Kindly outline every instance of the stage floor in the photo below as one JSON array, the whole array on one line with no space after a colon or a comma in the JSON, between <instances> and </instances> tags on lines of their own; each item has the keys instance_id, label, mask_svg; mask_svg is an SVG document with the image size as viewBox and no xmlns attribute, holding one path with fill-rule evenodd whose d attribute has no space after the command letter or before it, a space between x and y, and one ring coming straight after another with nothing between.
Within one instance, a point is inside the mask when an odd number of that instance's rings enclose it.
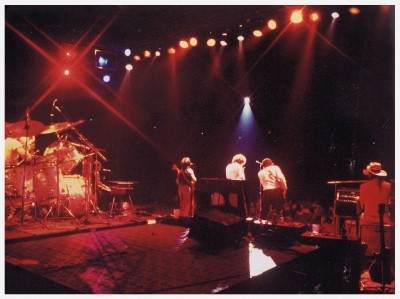
<instances>
[{"instance_id":1,"label":"stage floor","mask_svg":"<svg viewBox=\"0 0 400 299\"><path fill-rule=\"evenodd\" d=\"M248 280L252 277L301 257L317 249L315 246L298 243L285 249L279 249L263 246L246 238L239 244L215 248L189 237L189 229L190 219L177 219L169 218L173 208L162 206L151 207L135 206L111 218L103 214L94 215L90 214L75 219L71 218L49 219L42 221L27 220L22 226L20 217L16 217L6 222L5 237L5 267L6 294L145 294L213 294Z\"/></svg>"},{"instance_id":2,"label":"stage floor","mask_svg":"<svg viewBox=\"0 0 400 299\"><path fill-rule=\"evenodd\" d=\"M21 268L39 278L54 282L61 287L37 285L34 277L31 286L18 284L18 279L6 272L6 281L15 281L6 287L6 293L60 293L58 292L89 294L212 294L250 278L251 273L250 264L251 255L262 253L269 261L264 270L286 262L315 249L314 246L301 245L285 252L256 248L249 241L238 245L215 249L188 237L189 228L184 226L159 223L156 218L162 216L162 212L149 215L138 215L134 210L113 218L90 215L87 222L80 225L73 219L61 219L57 222L49 218L43 223L36 221L20 226L18 217L6 227L5 260L9 265ZM169 212L168 207L163 212ZM83 222L84 218L78 220Z\"/></svg>"}]
</instances>

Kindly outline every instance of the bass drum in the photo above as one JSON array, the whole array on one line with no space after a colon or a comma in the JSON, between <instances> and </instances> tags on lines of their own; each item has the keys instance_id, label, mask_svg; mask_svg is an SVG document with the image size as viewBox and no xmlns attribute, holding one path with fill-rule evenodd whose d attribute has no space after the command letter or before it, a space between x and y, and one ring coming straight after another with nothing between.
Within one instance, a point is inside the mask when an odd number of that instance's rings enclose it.
<instances>
[{"instance_id":1,"label":"bass drum","mask_svg":"<svg viewBox=\"0 0 400 299\"><path fill-rule=\"evenodd\" d=\"M38 205L45 203L57 197L61 192L60 188L62 179L62 175L60 170L57 175L57 166L44 166L40 165L40 167L36 166L34 173L33 180L33 184Z\"/></svg>"},{"instance_id":2,"label":"bass drum","mask_svg":"<svg viewBox=\"0 0 400 299\"><path fill-rule=\"evenodd\" d=\"M62 181L61 190L62 196L61 194L62 199L66 206L72 213L76 217L80 217L86 214L85 188L85 182L83 177L79 175L64 175Z\"/></svg>"}]
</instances>

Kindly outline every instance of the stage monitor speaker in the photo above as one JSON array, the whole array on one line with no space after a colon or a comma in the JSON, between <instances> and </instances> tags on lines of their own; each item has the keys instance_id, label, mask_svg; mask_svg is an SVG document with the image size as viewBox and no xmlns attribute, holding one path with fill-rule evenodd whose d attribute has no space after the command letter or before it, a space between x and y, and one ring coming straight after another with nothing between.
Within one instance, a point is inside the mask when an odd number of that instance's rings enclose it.
<instances>
[{"instance_id":1,"label":"stage monitor speaker","mask_svg":"<svg viewBox=\"0 0 400 299\"><path fill-rule=\"evenodd\" d=\"M232 245L240 241L244 235L246 227L246 223L245 219L236 215L228 213L215 209L198 214L193 219L190 228L189 237L208 244L218 246Z\"/></svg>"}]
</instances>

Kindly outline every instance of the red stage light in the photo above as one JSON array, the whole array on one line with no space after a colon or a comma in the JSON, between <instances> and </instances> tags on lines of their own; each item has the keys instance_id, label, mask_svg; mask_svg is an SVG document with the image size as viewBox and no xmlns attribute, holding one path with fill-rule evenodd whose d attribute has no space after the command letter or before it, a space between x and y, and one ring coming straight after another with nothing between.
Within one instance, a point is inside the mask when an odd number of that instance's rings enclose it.
<instances>
[{"instance_id":1,"label":"red stage light","mask_svg":"<svg viewBox=\"0 0 400 299\"><path fill-rule=\"evenodd\" d=\"M254 30L253 33L253 35L257 37L261 37L262 36L262 32L259 30Z\"/></svg>"},{"instance_id":2,"label":"red stage light","mask_svg":"<svg viewBox=\"0 0 400 299\"><path fill-rule=\"evenodd\" d=\"M315 22L316 21L320 20L319 19L319 15L317 13L313 13L310 15L310 19Z\"/></svg>"},{"instance_id":3,"label":"red stage light","mask_svg":"<svg viewBox=\"0 0 400 299\"><path fill-rule=\"evenodd\" d=\"M360 9L359 9L355 7L351 7L350 9L349 7L349 12L354 15L356 15L360 14Z\"/></svg>"},{"instance_id":4,"label":"red stage light","mask_svg":"<svg viewBox=\"0 0 400 299\"><path fill-rule=\"evenodd\" d=\"M275 30L277 28L277 24L276 21L271 19L271 20L268 21L267 25L270 30Z\"/></svg>"},{"instance_id":5,"label":"red stage light","mask_svg":"<svg viewBox=\"0 0 400 299\"><path fill-rule=\"evenodd\" d=\"M194 37L192 37L189 42L192 47L197 46L198 42L198 40Z\"/></svg>"},{"instance_id":6,"label":"red stage light","mask_svg":"<svg viewBox=\"0 0 400 299\"><path fill-rule=\"evenodd\" d=\"M300 10L296 10L295 12L294 10L291 16L291 21L292 23L296 23L297 24L302 22L303 20L302 12Z\"/></svg>"},{"instance_id":7,"label":"red stage light","mask_svg":"<svg viewBox=\"0 0 400 299\"><path fill-rule=\"evenodd\" d=\"M207 41L207 45L210 47L212 47L216 45L216 40L214 39L208 39Z\"/></svg>"},{"instance_id":8,"label":"red stage light","mask_svg":"<svg viewBox=\"0 0 400 299\"><path fill-rule=\"evenodd\" d=\"M184 40L181 40L179 43L180 47L183 48L188 48L189 46L188 42Z\"/></svg>"}]
</instances>

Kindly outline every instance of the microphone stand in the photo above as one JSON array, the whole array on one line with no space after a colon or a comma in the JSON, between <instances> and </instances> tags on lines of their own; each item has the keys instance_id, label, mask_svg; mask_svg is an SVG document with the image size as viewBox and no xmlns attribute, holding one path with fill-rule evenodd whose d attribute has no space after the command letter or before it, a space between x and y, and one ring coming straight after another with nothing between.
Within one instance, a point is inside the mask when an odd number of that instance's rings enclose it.
<instances>
[{"instance_id":1,"label":"microphone stand","mask_svg":"<svg viewBox=\"0 0 400 299\"><path fill-rule=\"evenodd\" d=\"M262 184L260 180L259 187L259 206L258 217L260 220L261 222L261 218L262 204ZM262 170L262 163L259 163L260 171Z\"/></svg>"},{"instance_id":2,"label":"microphone stand","mask_svg":"<svg viewBox=\"0 0 400 299\"><path fill-rule=\"evenodd\" d=\"M108 161L106 157L102 154L100 152L86 137L84 137L82 133L75 127L71 127L72 130L78 135L79 139L85 143L90 149L104 161L106 162ZM55 109L68 121L66 122L72 123L72 122L62 111L58 106L55 106Z\"/></svg>"},{"instance_id":3,"label":"microphone stand","mask_svg":"<svg viewBox=\"0 0 400 299\"><path fill-rule=\"evenodd\" d=\"M23 186L22 203L21 222L21 226L23 226L24 220L24 213L26 193L26 187L27 189L26 180L27 162L27 158L28 138L28 134L29 128L28 119L29 115L27 110L25 121L25 133L26 131L25 137L24 158L24 162L23 181Z\"/></svg>"},{"instance_id":4,"label":"microphone stand","mask_svg":"<svg viewBox=\"0 0 400 299\"><path fill-rule=\"evenodd\" d=\"M85 175L84 174L86 188L85 189L85 218L85 224L89 224L88 217L89 209L91 201L91 196L93 192L91 189L92 183L93 159L92 155L96 155L106 162L108 161L106 157L85 137L83 135L76 127L72 126L71 128L78 136L81 141L85 143L88 148L93 152L85 156L85 160L87 157L87 161L85 161L83 169L84 169ZM56 105L53 107L68 121L66 122L72 123L71 119ZM96 209L98 207L93 207ZM94 186L95 188L98 186Z\"/></svg>"}]
</instances>

